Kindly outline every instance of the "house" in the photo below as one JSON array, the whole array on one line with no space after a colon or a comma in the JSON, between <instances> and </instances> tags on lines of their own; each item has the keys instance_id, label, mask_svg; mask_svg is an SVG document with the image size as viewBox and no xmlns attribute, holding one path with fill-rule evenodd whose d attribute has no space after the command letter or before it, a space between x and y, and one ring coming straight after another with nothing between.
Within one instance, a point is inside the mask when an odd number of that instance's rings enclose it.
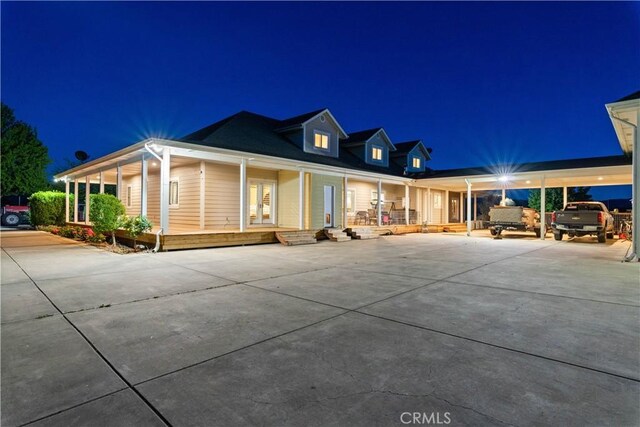
<instances>
[{"instance_id":1,"label":"house","mask_svg":"<svg viewBox=\"0 0 640 427\"><path fill-rule=\"evenodd\" d=\"M401 232L418 231L423 223L436 227L451 223L466 224L467 233L474 229L477 210L476 195L484 191L502 189L511 188L543 188L547 186L609 185L631 183L631 162L629 156L622 156L463 169L446 171L434 171L427 166L433 152L420 140L395 142L382 127L347 133L327 108L283 119L242 111L178 139L147 139L57 175L57 179L65 180L67 193L79 193L82 185L87 196L95 183L101 192L112 185L125 206L128 215L146 215L156 225L154 232L163 236L164 249L256 243L274 241L274 232L280 230L320 230L328 228L367 227L392 227ZM169 236L181 236L181 243L169 244ZM90 223L91 214L89 205L86 209L85 222ZM68 218L68 222L78 223L77 210L74 218Z\"/></svg>"}]
</instances>

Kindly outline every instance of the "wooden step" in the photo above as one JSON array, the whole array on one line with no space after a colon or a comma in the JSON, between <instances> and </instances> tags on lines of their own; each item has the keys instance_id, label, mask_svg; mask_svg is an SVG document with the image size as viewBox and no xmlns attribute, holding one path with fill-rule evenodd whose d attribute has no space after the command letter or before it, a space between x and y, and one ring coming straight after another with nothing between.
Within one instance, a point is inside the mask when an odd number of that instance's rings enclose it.
<instances>
[{"instance_id":1,"label":"wooden step","mask_svg":"<svg viewBox=\"0 0 640 427\"><path fill-rule=\"evenodd\" d=\"M314 231L301 230L299 231L284 231L275 233L276 237L281 244L288 246L308 244L312 244L317 243Z\"/></svg>"},{"instance_id":2,"label":"wooden step","mask_svg":"<svg viewBox=\"0 0 640 427\"><path fill-rule=\"evenodd\" d=\"M380 237L379 233L373 229L369 227L353 227L345 229L345 232L353 239L365 240L366 239L376 239Z\"/></svg>"},{"instance_id":3,"label":"wooden step","mask_svg":"<svg viewBox=\"0 0 640 427\"><path fill-rule=\"evenodd\" d=\"M324 231L325 235L332 241L338 242L342 242L351 240L351 236L350 238L342 229L330 228L325 228Z\"/></svg>"}]
</instances>

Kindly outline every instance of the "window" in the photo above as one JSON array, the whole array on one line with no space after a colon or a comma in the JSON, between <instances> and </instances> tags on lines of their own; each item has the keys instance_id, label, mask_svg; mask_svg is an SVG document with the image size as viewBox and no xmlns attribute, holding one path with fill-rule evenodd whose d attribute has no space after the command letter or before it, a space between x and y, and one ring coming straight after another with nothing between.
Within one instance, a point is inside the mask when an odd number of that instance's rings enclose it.
<instances>
[{"instance_id":1,"label":"window","mask_svg":"<svg viewBox=\"0 0 640 427\"><path fill-rule=\"evenodd\" d=\"M169 190L169 205L172 206L177 206L179 203L179 182L176 180L172 180L170 181Z\"/></svg>"},{"instance_id":2,"label":"window","mask_svg":"<svg viewBox=\"0 0 640 427\"><path fill-rule=\"evenodd\" d=\"M131 207L132 205L132 188L130 184L128 187L127 185L126 196L126 205L127 207Z\"/></svg>"},{"instance_id":3,"label":"window","mask_svg":"<svg viewBox=\"0 0 640 427\"><path fill-rule=\"evenodd\" d=\"M353 189L349 189L348 191L347 189L346 200L346 209L348 213L353 213L355 210L355 190Z\"/></svg>"},{"instance_id":4,"label":"window","mask_svg":"<svg viewBox=\"0 0 640 427\"><path fill-rule=\"evenodd\" d=\"M381 161L382 159L382 148L377 146L373 146L372 149L372 159L375 160Z\"/></svg>"},{"instance_id":5,"label":"window","mask_svg":"<svg viewBox=\"0 0 640 427\"><path fill-rule=\"evenodd\" d=\"M417 157L413 157L412 160L413 168L420 169L421 167L421 158Z\"/></svg>"},{"instance_id":6,"label":"window","mask_svg":"<svg viewBox=\"0 0 640 427\"><path fill-rule=\"evenodd\" d=\"M314 134L314 147L317 148L325 149L329 149L329 134L318 132L320 131L315 131Z\"/></svg>"}]
</instances>

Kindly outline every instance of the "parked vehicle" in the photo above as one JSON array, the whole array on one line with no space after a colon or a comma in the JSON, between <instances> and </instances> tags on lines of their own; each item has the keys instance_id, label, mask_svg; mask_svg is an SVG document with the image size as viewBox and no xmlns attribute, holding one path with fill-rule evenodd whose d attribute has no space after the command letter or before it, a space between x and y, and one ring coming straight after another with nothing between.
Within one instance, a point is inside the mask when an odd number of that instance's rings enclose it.
<instances>
[{"instance_id":1,"label":"parked vehicle","mask_svg":"<svg viewBox=\"0 0 640 427\"><path fill-rule=\"evenodd\" d=\"M604 204L600 202L570 202L561 210L552 213L552 226L555 240L562 240L564 234L567 234L570 238L588 235L592 236L596 235L599 243L605 243L607 238L613 238L614 232L614 219Z\"/></svg>"},{"instance_id":2,"label":"parked vehicle","mask_svg":"<svg viewBox=\"0 0 640 427\"><path fill-rule=\"evenodd\" d=\"M5 205L2 209L1 224L7 226L17 226L21 224L28 223L28 216L29 208L28 206L14 205Z\"/></svg>"},{"instance_id":3,"label":"parked vehicle","mask_svg":"<svg viewBox=\"0 0 640 427\"><path fill-rule=\"evenodd\" d=\"M538 238L541 234L539 216L538 212L534 209L520 206L495 206L490 208L489 215L489 229L492 236L499 237L504 230L513 231L533 231Z\"/></svg>"}]
</instances>

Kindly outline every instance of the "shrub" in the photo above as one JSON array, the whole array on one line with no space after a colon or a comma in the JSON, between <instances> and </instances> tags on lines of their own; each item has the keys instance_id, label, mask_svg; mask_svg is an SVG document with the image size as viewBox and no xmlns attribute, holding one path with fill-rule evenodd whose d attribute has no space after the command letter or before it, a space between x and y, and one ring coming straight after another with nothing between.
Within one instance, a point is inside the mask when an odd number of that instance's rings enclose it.
<instances>
[{"instance_id":1,"label":"shrub","mask_svg":"<svg viewBox=\"0 0 640 427\"><path fill-rule=\"evenodd\" d=\"M66 220L65 215L65 193L54 191L41 191L32 194L29 199L30 209L30 218L31 224L35 226L44 225L64 225ZM70 193L70 216L73 216L74 196Z\"/></svg>"},{"instance_id":2,"label":"shrub","mask_svg":"<svg viewBox=\"0 0 640 427\"><path fill-rule=\"evenodd\" d=\"M90 197L90 219L93 225L93 230L97 233L106 235L111 234L112 240L112 244L116 246L115 230L121 227L122 223L122 218L125 213L125 208L121 201L113 195L107 194L92 194Z\"/></svg>"},{"instance_id":3,"label":"shrub","mask_svg":"<svg viewBox=\"0 0 640 427\"><path fill-rule=\"evenodd\" d=\"M138 216L126 218L123 222L122 227L126 230L128 235L133 239L133 243L134 251L136 248L136 240L139 235L143 233L152 229L153 225L148 219L148 218L142 215L138 215Z\"/></svg>"}]
</instances>

